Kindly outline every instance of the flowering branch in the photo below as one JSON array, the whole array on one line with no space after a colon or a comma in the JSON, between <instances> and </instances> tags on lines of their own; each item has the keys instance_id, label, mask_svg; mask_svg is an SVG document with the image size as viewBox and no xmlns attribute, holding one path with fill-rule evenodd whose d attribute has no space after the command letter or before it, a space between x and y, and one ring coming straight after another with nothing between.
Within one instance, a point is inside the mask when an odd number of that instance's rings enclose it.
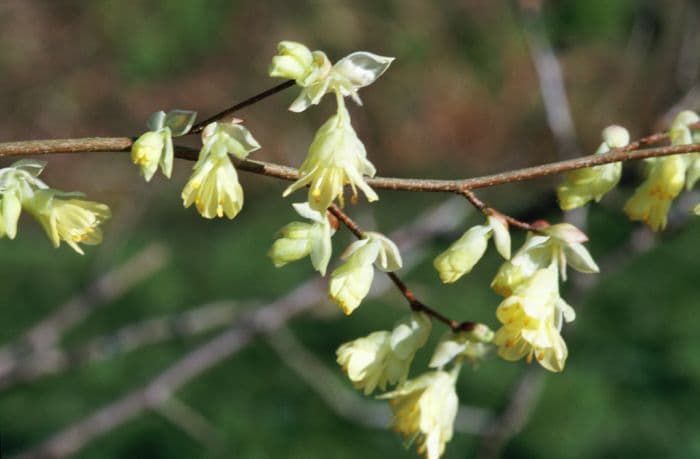
<instances>
[{"instance_id":1,"label":"flowering branch","mask_svg":"<svg viewBox=\"0 0 700 459\"><path fill-rule=\"evenodd\" d=\"M469 321L459 322L449 318L420 301L415 295L395 272L386 272L387 275L404 297L409 304L412 310L424 313L450 327L454 332L465 331L470 331L475 327L476 323ZM328 210L335 217L359 239L364 238L364 233L354 220L353 220L336 205L332 204Z\"/></svg>"}]
</instances>

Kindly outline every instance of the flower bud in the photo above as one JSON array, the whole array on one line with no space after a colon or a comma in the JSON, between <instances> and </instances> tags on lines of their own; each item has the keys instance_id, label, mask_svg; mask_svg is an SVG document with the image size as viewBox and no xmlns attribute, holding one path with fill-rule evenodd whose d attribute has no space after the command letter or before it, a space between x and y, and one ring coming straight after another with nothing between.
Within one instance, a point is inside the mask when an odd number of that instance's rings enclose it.
<instances>
[{"instance_id":1,"label":"flower bud","mask_svg":"<svg viewBox=\"0 0 700 459\"><path fill-rule=\"evenodd\" d=\"M157 170L165 144L164 135L160 132L148 131L140 136L132 145L131 156L133 163L140 166L142 174L146 181L150 181Z\"/></svg>"},{"instance_id":2,"label":"flower bud","mask_svg":"<svg viewBox=\"0 0 700 459\"><path fill-rule=\"evenodd\" d=\"M465 274L469 273L476 264L482 257L486 251L488 239L490 238L492 231L490 226L479 225L471 228L459 239L454 243L444 252L436 257L433 264L439 275L443 283L451 283L456 281Z\"/></svg>"},{"instance_id":3,"label":"flower bud","mask_svg":"<svg viewBox=\"0 0 700 459\"><path fill-rule=\"evenodd\" d=\"M269 72L270 76L295 80L301 85L300 81L302 81L312 70L313 59L311 51L305 46L299 43L291 41L283 41L278 44L278 55L273 57Z\"/></svg>"}]
</instances>

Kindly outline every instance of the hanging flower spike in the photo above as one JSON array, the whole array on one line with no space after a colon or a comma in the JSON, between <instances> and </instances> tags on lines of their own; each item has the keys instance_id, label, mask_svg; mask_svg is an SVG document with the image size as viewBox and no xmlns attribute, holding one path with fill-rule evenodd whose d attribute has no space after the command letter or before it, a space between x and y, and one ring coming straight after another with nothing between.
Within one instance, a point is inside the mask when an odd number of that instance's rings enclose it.
<instances>
[{"instance_id":1,"label":"hanging flower spike","mask_svg":"<svg viewBox=\"0 0 700 459\"><path fill-rule=\"evenodd\" d=\"M134 164L140 166L142 174L147 182L151 180L160 164L161 171L167 178L171 178L174 156L172 137L182 136L189 132L196 118L196 112L181 110L173 110L167 113L161 111L155 112L149 119L147 124L149 131L139 137L132 146L131 157Z\"/></svg>"},{"instance_id":2,"label":"hanging flower spike","mask_svg":"<svg viewBox=\"0 0 700 459\"><path fill-rule=\"evenodd\" d=\"M379 233L367 232L364 238L353 243L347 248L341 258L346 261L332 272L329 284L329 297L338 304L346 315L351 314L360 304L369 291L374 275L373 265L385 272L391 272L400 269L402 265L401 257L397 247L392 241Z\"/></svg>"},{"instance_id":3,"label":"hanging flower spike","mask_svg":"<svg viewBox=\"0 0 700 459\"><path fill-rule=\"evenodd\" d=\"M618 162L604 165L570 171L566 173L564 180L557 188L557 194L560 207L564 210L571 210L582 206L593 200L599 202L602 197L616 186L620 179L622 171L622 163ZM629 133L625 128L613 125L604 129L602 134L603 142L595 154L606 154L612 150L626 146L630 139Z\"/></svg>"},{"instance_id":4,"label":"hanging flower spike","mask_svg":"<svg viewBox=\"0 0 700 459\"><path fill-rule=\"evenodd\" d=\"M694 155L673 155L668 157L647 159L646 180L636 189L634 195L625 203L624 211L631 220L643 221L654 231L665 229L668 212L673 201L681 193L686 181L686 174ZM672 145L685 145L693 142L692 134L688 126L699 119L697 114L689 111L683 111L677 116L672 124L669 134ZM695 180L694 173L691 181Z\"/></svg>"},{"instance_id":5,"label":"hanging flower spike","mask_svg":"<svg viewBox=\"0 0 700 459\"><path fill-rule=\"evenodd\" d=\"M283 196L287 196L297 190L309 186L308 201L312 209L322 212L328 208L334 199L338 198L342 207L344 203L343 197L344 185L350 184L353 191L353 197L357 197L357 187L362 190L369 202L375 201L379 198L374 191L364 180L363 175L374 176L376 171L373 165L367 160L365 147L352 127L349 115L341 99L338 113L329 119L317 132L311 145L307 156L299 169L300 178L283 192Z\"/></svg>"},{"instance_id":6,"label":"hanging flower spike","mask_svg":"<svg viewBox=\"0 0 700 459\"><path fill-rule=\"evenodd\" d=\"M507 227L507 223L498 215L489 215L488 220L488 225L478 225L471 228L467 231L445 251L436 257L433 262L433 266L438 272L443 283L451 283L455 282L464 275L469 273L486 252L488 241L493 234L497 250L506 259L510 259L510 234Z\"/></svg>"},{"instance_id":7,"label":"hanging flower spike","mask_svg":"<svg viewBox=\"0 0 700 459\"><path fill-rule=\"evenodd\" d=\"M47 188L46 184L37 177L45 167L46 163L42 161L30 160L20 160L6 168L0 169L0 237L7 236L10 240L16 237L18 221L20 216L23 202L33 197L35 190Z\"/></svg>"},{"instance_id":8,"label":"hanging flower spike","mask_svg":"<svg viewBox=\"0 0 700 459\"><path fill-rule=\"evenodd\" d=\"M563 370L568 353L566 345L560 334L563 319L570 323L576 316L573 310L559 295L556 264L538 271L515 289L512 296L507 297L497 308L497 317L503 325L495 334L494 342L498 347L498 354L506 360L515 361L526 356L529 364L533 357L546 369L555 372Z\"/></svg>"},{"instance_id":9,"label":"hanging flower spike","mask_svg":"<svg viewBox=\"0 0 700 459\"><path fill-rule=\"evenodd\" d=\"M278 44L278 55L273 57L269 72L270 76L292 79L303 88L302 92L288 109L294 112L302 112L311 105L317 105L325 94L329 92L336 92L345 96L350 96L361 106L361 100L357 94L358 90L372 83L387 70L394 58L381 56L367 52L355 52L340 60L332 67L325 53L318 51L311 52L307 47L299 43L288 41L283 41Z\"/></svg>"},{"instance_id":10,"label":"hanging flower spike","mask_svg":"<svg viewBox=\"0 0 700 459\"><path fill-rule=\"evenodd\" d=\"M64 192L53 189L42 189L35 192L33 198L25 204L28 211L33 214L45 230L54 247L58 248L63 240L78 253L84 255L83 251L78 244L96 245L102 242L102 232L100 225L111 217L111 211L107 205L101 203L80 199L85 195L74 192Z\"/></svg>"},{"instance_id":11,"label":"hanging flower spike","mask_svg":"<svg viewBox=\"0 0 700 459\"><path fill-rule=\"evenodd\" d=\"M417 350L425 344L429 336L431 325L430 321L423 313L414 313L408 318L403 320L391 331L379 331L358 339L342 344L337 351L337 361L357 389L363 390L365 395L372 393L377 387L384 391L387 385L401 384L406 380L411 364Z\"/></svg>"},{"instance_id":12,"label":"hanging flower spike","mask_svg":"<svg viewBox=\"0 0 700 459\"><path fill-rule=\"evenodd\" d=\"M419 454L425 454L426 459L438 459L444 452L446 443L450 441L453 435L453 426L458 410L458 398L456 393L455 386L459 365L451 371L435 371L427 373L406 382L393 391L382 395L379 399L389 399L389 403L393 413L392 427L409 441L417 440L417 450Z\"/></svg>"},{"instance_id":13,"label":"hanging flower spike","mask_svg":"<svg viewBox=\"0 0 700 459\"><path fill-rule=\"evenodd\" d=\"M319 212L315 211L309 207L308 203L297 203L292 205L300 216L310 219L313 223L292 222L281 229L279 233L281 237L274 242L268 254L276 268L310 255L312 266L324 276L332 254L331 238L335 231L327 217Z\"/></svg>"},{"instance_id":14,"label":"hanging flower spike","mask_svg":"<svg viewBox=\"0 0 700 459\"><path fill-rule=\"evenodd\" d=\"M249 131L235 121L228 123L212 123L207 126L202 133L203 146L200 152L199 157L193 168L194 172L184 188L181 195L184 207L188 209L194 202L198 211L204 218L227 217L232 220L242 208L244 199L242 188L239 183L237 173L229 157L229 153L242 160L251 152L261 147Z\"/></svg>"}]
</instances>

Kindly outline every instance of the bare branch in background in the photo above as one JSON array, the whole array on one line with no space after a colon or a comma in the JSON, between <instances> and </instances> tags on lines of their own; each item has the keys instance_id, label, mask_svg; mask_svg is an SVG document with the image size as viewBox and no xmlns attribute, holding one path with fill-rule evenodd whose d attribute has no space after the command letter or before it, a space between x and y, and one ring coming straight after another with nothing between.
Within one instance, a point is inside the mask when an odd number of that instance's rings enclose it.
<instances>
[{"instance_id":1,"label":"bare branch in background","mask_svg":"<svg viewBox=\"0 0 700 459\"><path fill-rule=\"evenodd\" d=\"M245 347L259 334L269 334L283 326L290 319L308 311L326 298L326 285L322 278L315 278L301 284L289 294L261 308L240 314L230 329L220 334L188 353L141 388L135 389L113 402L99 408L86 417L56 433L37 446L17 455L15 459L39 459L68 457L81 449L95 438L127 422L143 412L166 402L181 387L204 372ZM411 224L402 229L402 234L391 235L392 239L405 245L408 241L401 235L414 235L413 244L424 242L429 235L428 230L452 229L459 221L453 216L445 213L445 206L452 208L455 201L451 200L444 205L422 214ZM448 217L439 221L437 216Z\"/></svg>"},{"instance_id":2,"label":"bare branch in background","mask_svg":"<svg viewBox=\"0 0 700 459\"><path fill-rule=\"evenodd\" d=\"M201 414L174 396L156 407L155 411L161 415L167 420L181 429L195 440L208 449L222 453L226 450L226 443L224 435Z\"/></svg>"},{"instance_id":3,"label":"bare branch in background","mask_svg":"<svg viewBox=\"0 0 700 459\"><path fill-rule=\"evenodd\" d=\"M103 305L108 304L127 292L139 283L151 276L165 265L169 256L167 249L160 244L152 244L138 253L121 265L98 278L83 292L70 299L42 321L34 326L15 342L0 349L0 378L13 371L13 366L20 356L54 347L65 332L83 320L95 309Z\"/></svg>"}]
</instances>

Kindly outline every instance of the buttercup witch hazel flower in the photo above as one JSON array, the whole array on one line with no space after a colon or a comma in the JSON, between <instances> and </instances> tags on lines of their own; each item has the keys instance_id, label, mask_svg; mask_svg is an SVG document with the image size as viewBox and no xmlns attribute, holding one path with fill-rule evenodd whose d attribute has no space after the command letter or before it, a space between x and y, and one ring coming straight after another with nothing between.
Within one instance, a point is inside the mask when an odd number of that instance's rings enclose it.
<instances>
[{"instance_id":1,"label":"buttercup witch hazel flower","mask_svg":"<svg viewBox=\"0 0 700 459\"><path fill-rule=\"evenodd\" d=\"M346 315L351 314L360 304L369 291L374 275L374 266L386 272L391 272L400 269L402 265L401 257L398 249L392 241L379 233L367 232L364 238L353 243L348 247L342 256L344 263L332 272L329 284L329 297L338 304Z\"/></svg>"},{"instance_id":2,"label":"buttercup witch hazel flower","mask_svg":"<svg viewBox=\"0 0 700 459\"><path fill-rule=\"evenodd\" d=\"M604 165L570 171L566 173L564 180L557 188L557 194L560 206L564 210L569 210L580 207L592 200L599 201L602 197L616 186L620 179L622 171L622 163L618 162ZM626 146L630 139L629 133L625 128L613 125L604 129L602 134L603 142L595 154L605 154L614 149Z\"/></svg>"},{"instance_id":3,"label":"buttercup witch hazel flower","mask_svg":"<svg viewBox=\"0 0 700 459\"><path fill-rule=\"evenodd\" d=\"M588 251L583 244L588 240L587 236L572 224L562 223L541 228L538 234L529 232L524 244L512 258L501 265L491 284L492 289L503 296L508 296L522 283L532 276L540 269L545 268L554 263L558 263L560 276L566 280L566 267L569 266L577 271L584 273L597 273L599 268Z\"/></svg>"},{"instance_id":4,"label":"buttercup witch hazel flower","mask_svg":"<svg viewBox=\"0 0 700 459\"><path fill-rule=\"evenodd\" d=\"M372 83L387 70L394 58L382 56L367 52L355 52L340 60L332 66L326 54L320 51L311 52L305 45L290 41L283 41L278 44L278 55L273 57L269 72L270 76L291 79L295 80L303 89L300 95L292 104L289 109L295 112L302 112L311 105L315 105L319 103L323 96L329 92L335 92L345 96L350 96L361 106L361 101L357 93L358 90Z\"/></svg>"},{"instance_id":5,"label":"buttercup witch hazel flower","mask_svg":"<svg viewBox=\"0 0 700 459\"><path fill-rule=\"evenodd\" d=\"M686 174L694 158L694 154L689 155L675 155L659 158L652 158L645 160L647 164L646 179L636 190L632 197L626 203L624 210L631 220L639 220L644 222L656 232L666 227L668 212L673 201L680 193L686 183ZM673 122L669 133L672 145L683 145L693 143L693 137L688 125L697 122L700 118L694 112L684 111L679 114ZM693 171L688 181L694 183L696 179L694 169L696 165L692 164Z\"/></svg>"},{"instance_id":6,"label":"buttercup witch hazel flower","mask_svg":"<svg viewBox=\"0 0 700 459\"><path fill-rule=\"evenodd\" d=\"M446 332L440 340L436 347L432 357L429 363L429 367L442 370L444 366L453 361L461 358L466 359L476 366L493 348L492 342L494 337L494 332L486 326L482 324L476 324L472 330L455 332L451 331Z\"/></svg>"},{"instance_id":7,"label":"buttercup witch hazel flower","mask_svg":"<svg viewBox=\"0 0 700 459\"><path fill-rule=\"evenodd\" d=\"M524 357L530 362L533 357L546 369L556 372L562 371L568 354L566 345L560 334L563 319L569 322L575 319L575 312L559 295L556 265L552 264L549 268L540 269L516 288L512 295L503 300L497 310L497 317L503 325L495 334L494 342L498 347L499 356L507 360L518 360Z\"/></svg>"},{"instance_id":8,"label":"buttercup witch hazel flower","mask_svg":"<svg viewBox=\"0 0 700 459\"><path fill-rule=\"evenodd\" d=\"M78 254L84 254L79 244L95 245L100 243L102 239L101 224L112 216L110 210L105 204L79 199L85 196L80 193L68 193L49 188L39 177L45 166L45 162L30 160L21 160L6 168L0 169L0 238L6 235L12 240L16 235L18 221L22 207L36 218L45 230L54 247L59 247L61 242L65 240Z\"/></svg>"},{"instance_id":9,"label":"buttercup witch hazel flower","mask_svg":"<svg viewBox=\"0 0 700 459\"><path fill-rule=\"evenodd\" d=\"M458 409L458 398L455 388L459 365L456 365L450 372L442 371L435 371L424 374L401 385L395 390L378 397L382 399L389 399L389 403L393 413L392 426L395 430L409 440L417 442L417 451L421 454L425 454L426 459L438 459L444 452L446 443L450 441L453 435L453 427Z\"/></svg>"},{"instance_id":10,"label":"buttercup witch hazel flower","mask_svg":"<svg viewBox=\"0 0 700 459\"><path fill-rule=\"evenodd\" d=\"M84 253L78 244L96 245L102 242L102 232L100 225L112 216L108 206L97 202L81 199L84 195L80 193L69 193L51 189L42 189L36 191L31 201L26 204L27 210L35 216L45 230L54 247L59 247L61 241L67 242L79 255Z\"/></svg>"},{"instance_id":11,"label":"buttercup witch hazel flower","mask_svg":"<svg viewBox=\"0 0 700 459\"><path fill-rule=\"evenodd\" d=\"M21 160L14 163L9 167L0 169L0 237L7 237L12 240L16 237L18 221L20 216L23 202L33 197L34 191L38 189L47 188L46 184L37 177L43 170L46 163L33 160Z\"/></svg>"},{"instance_id":12,"label":"buttercup witch hazel flower","mask_svg":"<svg viewBox=\"0 0 700 459\"><path fill-rule=\"evenodd\" d=\"M377 331L367 336L342 344L337 351L337 360L356 388L364 390L365 395L372 393L377 387L384 391L387 385L402 384L407 378L411 363L418 349L425 345L430 333L431 325L430 319L423 314L417 312L403 320L391 331Z\"/></svg>"},{"instance_id":13,"label":"buttercup witch hazel flower","mask_svg":"<svg viewBox=\"0 0 700 459\"><path fill-rule=\"evenodd\" d=\"M238 180L238 175L229 157L229 153L242 160L251 152L261 147L249 131L235 121L225 123L213 122L206 127L202 133L203 146L200 152L199 157L193 168L194 172L184 188L181 195L184 207L189 207L194 203L199 213L205 218L225 217L232 219L238 214L243 205L243 191Z\"/></svg>"},{"instance_id":14,"label":"buttercup witch hazel flower","mask_svg":"<svg viewBox=\"0 0 700 459\"><path fill-rule=\"evenodd\" d=\"M451 245L447 250L436 257L433 263L443 283L452 283L471 271L485 253L488 241L493 234L496 247L499 253L506 259L510 259L511 242L507 224L504 219L497 215L489 215L488 224L475 226L466 231L463 236Z\"/></svg>"},{"instance_id":15,"label":"buttercup witch hazel flower","mask_svg":"<svg viewBox=\"0 0 700 459\"><path fill-rule=\"evenodd\" d=\"M337 197L343 205L343 192L345 184L350 184L353 191L353 196L357 196L357 188L361 189L370 202L378 199L376 193L367 185L362 175L375 176L375 167L367 160L365 147L356 134L350 122L350 118L341 98L337 114L333 116L319 129L309 149L308 155L299 169L300 179L286 189L283 196L287 196L296 190L309 186L308 201L312 209L324 212Z\"/></svg>"},{"instance_id":16,"label":"buttercup witch hazel flower","mask_svg":"<svg viewBox=\"0 0 700 459\"><path fill-rule=\"evenodd\" d=\"M131 156L133 163L141 167L141 172L147 182L151 180L159 166L166 177L170 178L172 172L174 153L172 138L186 134L191 129L196 116L196 112L181 110L173 110L168 113L161 111L154 113L147 122L149 131L140 136L132 145Z\"/></svg>"},{"instance_id":17,"label":"buttercup witch hazel flower","mask_svg":"<svg viewBox=\"0 0 700 459\"><path fill-rule=\"evenodd\" d=\"M332 253L331 238L335 231L326 215L310 208L308 203L297 203L292 205L299 215L312 221L311 223L299 222L293 222L282 228L279 232L281 237L275 241L268 255L277 268L310 255L312 266L324 276Z\"/></svg>"}]
</instances>

